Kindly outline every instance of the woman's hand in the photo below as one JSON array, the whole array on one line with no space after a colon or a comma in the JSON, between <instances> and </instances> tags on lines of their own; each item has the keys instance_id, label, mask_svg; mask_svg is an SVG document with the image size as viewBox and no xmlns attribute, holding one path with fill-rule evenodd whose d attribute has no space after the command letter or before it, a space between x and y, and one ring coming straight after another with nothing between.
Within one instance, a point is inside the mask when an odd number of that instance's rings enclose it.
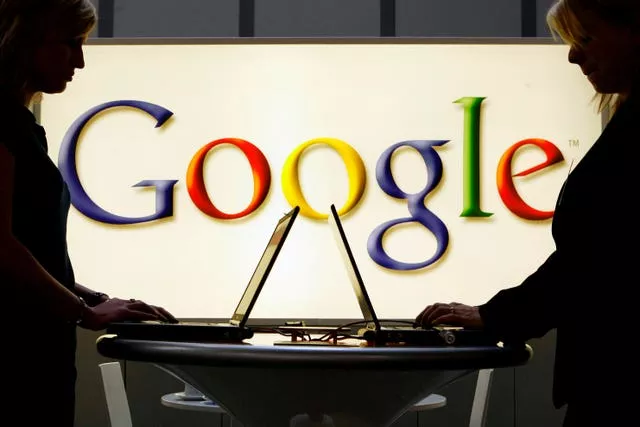
<instances>
[{"instance_id":1,"label":"woman's hand","mask_svg":"<svg viewBox=\"0 0 640 427\"><path fill-rule=\"evenodd\" d=\"M146 304L142 301L133 299L125 300L117 298L111 298L93 307L87 307L80 325L86 329L99 330L105 329L110 323L122 321L132 321L153 320L173 323L178 322L170 313L163 308Z\"/></svg>"},{"instance_id":2,"label":"woman's hand","mask_svg":"<svg viewBox=\"0 0 640 427\"><path fill-rule=\"evenodd\" d=\"M453 302L449 304L438 303L428 306L417 316L415 320L416 324L426 327L430 327L434 325L444 324L458 326L481 329L484 325L480 316L478 307Z\"/></svg>"}]
</instances>

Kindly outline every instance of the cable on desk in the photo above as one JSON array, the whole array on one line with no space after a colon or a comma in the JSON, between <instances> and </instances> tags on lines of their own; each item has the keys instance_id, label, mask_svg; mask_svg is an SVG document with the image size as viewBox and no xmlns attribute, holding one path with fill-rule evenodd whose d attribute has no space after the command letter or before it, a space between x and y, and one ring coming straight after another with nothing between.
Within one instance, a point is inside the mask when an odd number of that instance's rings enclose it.
<instances>
[{"instance_id":1,"label":"cable on desk","mask_svg":"<svg viewBox=\"0 0 640 427\"><path fill-rule=\"evenodd\" d=\"M299 338L301 341L324 342L336 342L347 339L364 339L359 335L355 335L351 333L346 333L347 328L351 332L351 327L359 325L365 325L371 323L370 321L362 320L339 325L318 338L312 338L311 335L304 326L300 326L293 330L289 327L286 331L278 327L256 327L252 328L255 332L270 333L276 333L286 337L290 337L294 340ZM387 319L380 319L379 324L406 324L415 327L415 322L403 320Z\"/></svg>"}]
</instances>

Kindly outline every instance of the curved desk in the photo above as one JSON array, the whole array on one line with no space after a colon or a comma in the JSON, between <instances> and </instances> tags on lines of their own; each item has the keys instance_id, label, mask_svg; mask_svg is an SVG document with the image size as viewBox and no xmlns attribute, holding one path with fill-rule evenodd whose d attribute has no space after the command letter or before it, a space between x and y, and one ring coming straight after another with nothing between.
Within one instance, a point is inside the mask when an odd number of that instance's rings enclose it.
<instances>
[{"instance_id":1,"label":"curved desk","mask_svg":"<svg viewBox=\"0 0 640 427\"><path fill-rule=\"evenodd\" d=\"M532 352L530 346L452 347L354 347L330 346L276 346L268 344L238 344L175 342L120 339L114 335L103 335L97 342L98 353L110 358L152 363L201 391L246 427L296 427L316 425L338 427L387 427L420 400L453 381L478 369L507 367L523 365L530 359ZM251 340L258 343L266 341L263 336Z\"/></svg>"}]
</instances>

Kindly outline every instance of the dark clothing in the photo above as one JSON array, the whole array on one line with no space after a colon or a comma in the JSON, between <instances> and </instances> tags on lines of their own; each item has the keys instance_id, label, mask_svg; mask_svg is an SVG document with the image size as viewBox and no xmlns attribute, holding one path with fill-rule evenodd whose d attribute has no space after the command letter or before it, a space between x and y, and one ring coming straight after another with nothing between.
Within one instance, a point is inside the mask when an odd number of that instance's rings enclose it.
<instances>
[{"instance_id":1,"label":"dark clothing","mask_svg":"<svg viewBox=\"0 0 640 427\"><path fill-rule=\"evenodd\" d=\"M633 408L623 402L626 392L624 385L635 387L639 374L632 369L630 345L635 341L635 325L629 330L637 308L634 289L638 283L637 269L640 262L638 251L640 222L635 206L640 147L640 137L636 129L640 114L638 96L628 99L615 114L600 137L570 174L558 197L552 228L556 249L541 267L519 286L501 291L479 309L487 329L505 339L526 340L544 335L553 328L557 328L557 340L553 394L553 401L556 407L568 404L567 425L575 426L628 425L611 423L611 416L629 414L629 419L634 419Z\"/></svg>"},{"instance_id":2,"label":"dark clothing","mask_svg":"<svg viewBox=\"0 0 640 427\"><path fill-rule=\"evenodd\" d=\"M2 308L8 331L2 331L6 339L3 351L9 373L5 388L12 390L8 400L3 401L3 413L7 419L19 419L21 425L35 426L50 425L72 427L74 418L76 329L75 325L56 320L48 320L37 307L47 303L21 291L20 286L3 285L6 297ZM66 237L66 225L70 202L69 192L57 168L47 154L47 144L44 129L36 123L34 115L26 108L18 105L11 105L0 98L0 143L6 146L14 158L14 185L12 219L12 231L17 240L23 244L48 273L70 290L74 290L75 280L67 250ZM29 404L28 394L38 401L37 405ZM20 402L26 402L30 407L20 409ZM0 281L9 280L1 277Z\"/></svg>"}]
</instances>

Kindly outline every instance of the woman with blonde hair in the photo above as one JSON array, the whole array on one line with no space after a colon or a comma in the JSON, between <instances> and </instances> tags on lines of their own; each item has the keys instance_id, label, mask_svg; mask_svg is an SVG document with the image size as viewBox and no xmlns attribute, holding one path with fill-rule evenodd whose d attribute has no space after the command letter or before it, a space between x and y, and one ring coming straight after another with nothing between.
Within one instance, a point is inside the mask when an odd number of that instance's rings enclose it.
<instances>
[{"instance_id":1,"label":"woman with blonde hair","mask_svg":"<svg viewBox=\"0 0 640 427\"><path fill-rule=\"evenodd\" d=\"M542 336L553 329L557 329L557 338L553 393L553 402L557 408L567 405L564 426L624 426L637 424L637 392L633 391L640 380L637 367L638 359L629 344L636 340L637 304L635 300L639 261L637 248L640 236L640 222L633 207L637 189L637 170L640 159L640 134L637 129L640 113L640 0L558 0L548 11L548 22L551 28L569 47L568 61L577 65L598 93L600 110L609 108L613 115L600 137L569 175L558 197L552 227L556 249L542 265L519 285L500 291L483 305L473 306L457 303L439 303L428 306L418 315L416 321L424 325L444 323L481 328L503 340L527 340Z\"/></svg>"},{"instance_id":2,"label":"woman with blonde hair","mask_svg":"<svg viewBox=\"0 0 640 427\"><path fill-rule=\"evenodd\" d=\"M76 325L93 330L101 330L110 322L126 320L153 320L176 321L165 309L148 305L141 301L112 298L77 284L67 250L66 224L70 201L68 190L57 168L48 155L45 132L37 123L28 106L37 93L62 93L78 68L84 68L83 44L96 22L95 9L88 0L0 0L0 281L2 296L4 323L2 327L5 397L2 402L4 420L18 420L21 425L34 426L51 425L72 427L74 422L76 337Z\"/></svg>"}]
</instances>

